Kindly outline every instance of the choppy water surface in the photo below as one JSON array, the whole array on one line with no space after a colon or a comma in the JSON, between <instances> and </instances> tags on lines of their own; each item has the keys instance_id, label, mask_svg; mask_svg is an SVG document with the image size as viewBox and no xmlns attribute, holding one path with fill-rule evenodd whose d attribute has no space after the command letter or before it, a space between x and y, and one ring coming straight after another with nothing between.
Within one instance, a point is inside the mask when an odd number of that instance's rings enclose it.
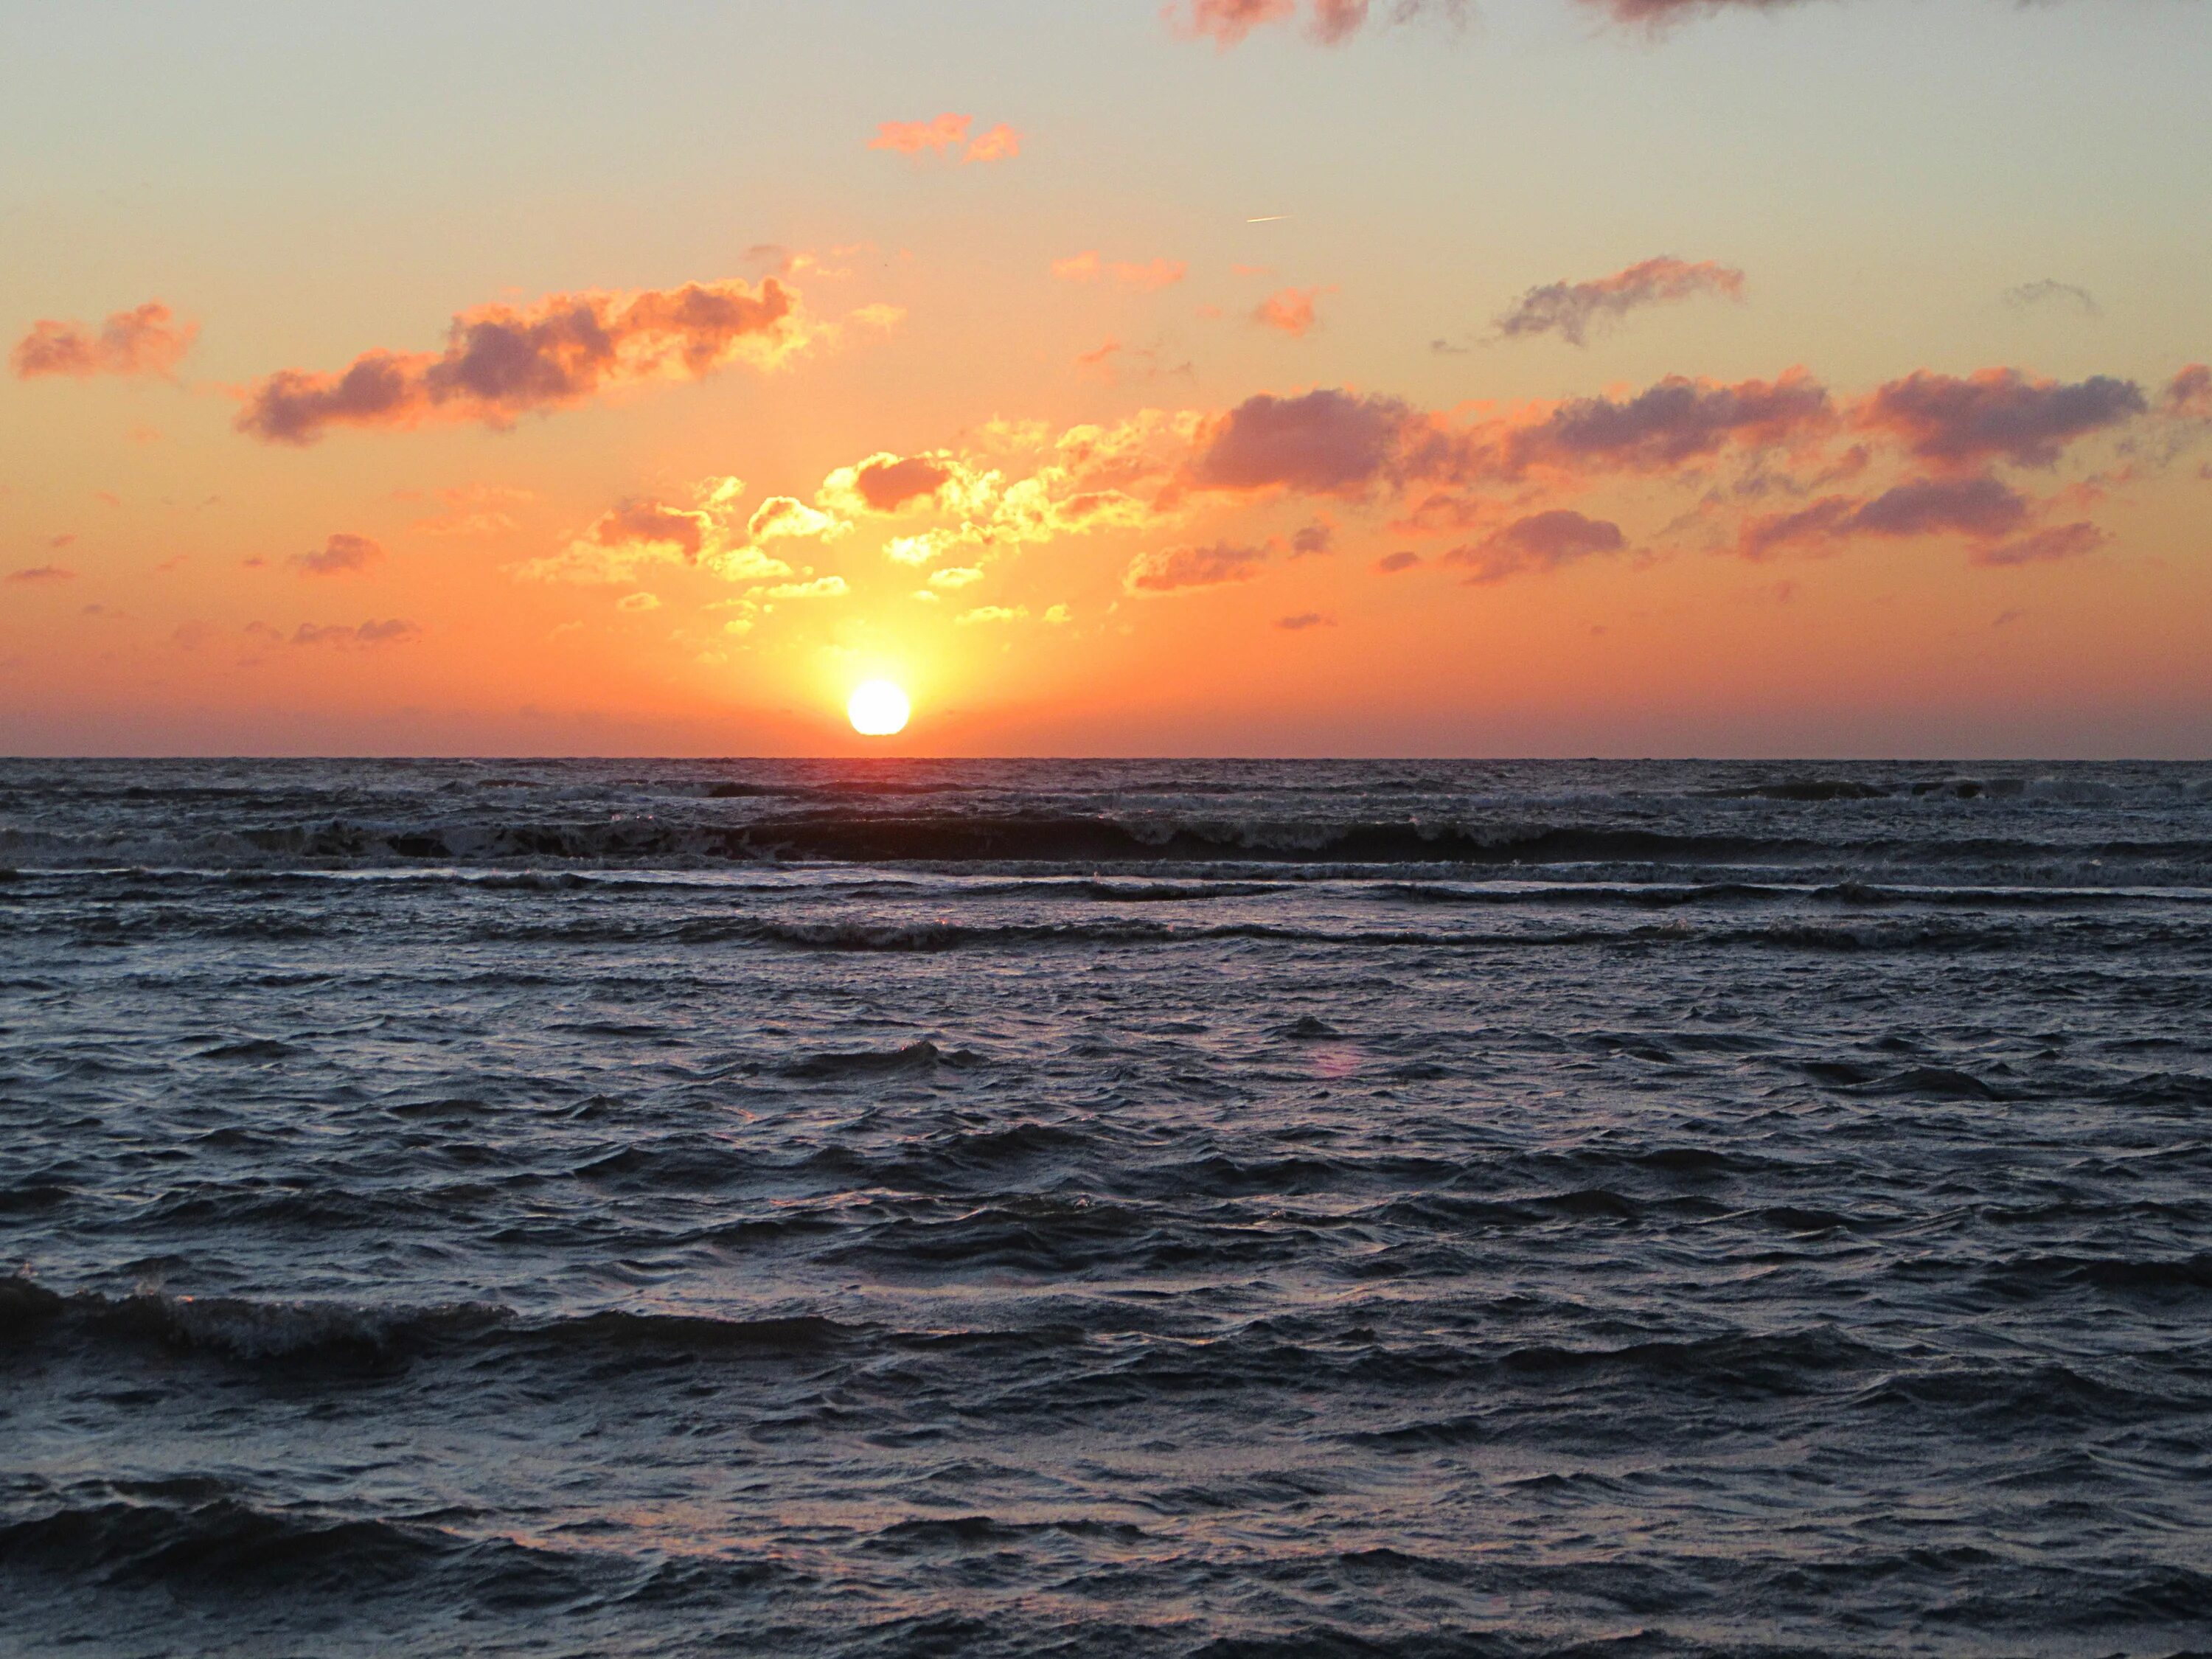
<instances>
[{"instance_id":1,"label":"choppy water surface","mask_svg":"<svg viewBox=\"0 0 2212 1659\"><path fill-rule=\"evenodd\" d=\"M27 1276L0 1283L0 1649L30 1655L1765 1654L2167 1655L2212 1645L2212 770L2170 767L610 763L70 763L0 762L0 1251Z\"/></svg>"}]
</instances>

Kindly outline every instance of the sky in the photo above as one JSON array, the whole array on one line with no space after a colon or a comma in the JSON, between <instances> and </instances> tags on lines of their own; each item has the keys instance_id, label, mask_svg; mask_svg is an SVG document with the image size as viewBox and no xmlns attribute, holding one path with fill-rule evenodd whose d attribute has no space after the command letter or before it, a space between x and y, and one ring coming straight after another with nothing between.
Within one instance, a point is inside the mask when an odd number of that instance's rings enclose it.
<instances>
[{"instance_id":1,"label":"sky","mask_svg":"<svg viewBox=\"0 0 2212 1659\"><path fill-rule=\"evenodd\" d=\"M2212 727L2212 6L2193 0L400 0L139 4L0 0L0 743L13 754L360 754L2204 757ZM857 736L845 699L873 678L905 688L915 718L896 738Z\"/></svg>"}]
</instances>

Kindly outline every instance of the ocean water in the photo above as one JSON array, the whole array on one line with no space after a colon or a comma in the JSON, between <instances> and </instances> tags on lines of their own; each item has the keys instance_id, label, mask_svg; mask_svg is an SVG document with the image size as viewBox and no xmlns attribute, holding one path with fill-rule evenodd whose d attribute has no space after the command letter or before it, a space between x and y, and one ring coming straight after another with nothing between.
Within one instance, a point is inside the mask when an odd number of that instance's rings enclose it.
<instances>
[{"instance_id":1,"label":"ocean water","mask_svg":"<svg viewBox=\"0 0 2212 1659\"><path fill-rule=\"evenodd\" d=\"M2182 766L596 762L70 763L0 762L0 1650L11 1656L903 1655L2165 1655L2212 1650L2212 768Z\"/></svg>"}]
</instances>

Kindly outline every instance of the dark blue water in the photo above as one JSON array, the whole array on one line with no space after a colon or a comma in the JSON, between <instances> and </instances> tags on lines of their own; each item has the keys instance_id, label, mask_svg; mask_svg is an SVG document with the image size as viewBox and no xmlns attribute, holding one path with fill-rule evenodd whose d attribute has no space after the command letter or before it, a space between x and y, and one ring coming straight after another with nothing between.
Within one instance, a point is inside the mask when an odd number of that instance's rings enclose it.
<instances>
[{"instance_id":1,"label":"dark blue water","mask_svg":"<svg viewBox=\"0 0 2212 1659\"><path fill-rule=\"evenodd\" d=\"M79 1655L2170 1655L2212 1646L2212 768L1520 764L0 762L0 1253L23 1274L0 1281L0 1651Z\"/></svg>"}]
</instances>

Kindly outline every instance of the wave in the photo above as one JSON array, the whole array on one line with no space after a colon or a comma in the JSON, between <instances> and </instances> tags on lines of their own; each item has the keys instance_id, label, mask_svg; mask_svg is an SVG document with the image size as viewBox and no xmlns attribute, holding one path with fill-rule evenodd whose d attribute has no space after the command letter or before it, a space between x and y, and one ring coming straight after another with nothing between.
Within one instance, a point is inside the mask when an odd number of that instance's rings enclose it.
<instances>
[{"instance_id":1,"label":"wave","mask_svg":"<svg viewBox=\"0 0 2212 1659\"><path fill-rule=\"evenodd\" d=\"M383 1368L492 1343L555 1353L605 1357L643 1350L770 1358L822 1354L859 1340L859 1330L815 1315L740 1319L672 1312L617 1310L532 1320L497 1303L383 1307L341 1302L271 1301L228 1297L198 1297L146 1292L112 1297L92 1291L62 1295L21 1277L0 1282L0 1331L16 1343L144 1346L256 1367Z\"/></svg>"}]
</instances>

